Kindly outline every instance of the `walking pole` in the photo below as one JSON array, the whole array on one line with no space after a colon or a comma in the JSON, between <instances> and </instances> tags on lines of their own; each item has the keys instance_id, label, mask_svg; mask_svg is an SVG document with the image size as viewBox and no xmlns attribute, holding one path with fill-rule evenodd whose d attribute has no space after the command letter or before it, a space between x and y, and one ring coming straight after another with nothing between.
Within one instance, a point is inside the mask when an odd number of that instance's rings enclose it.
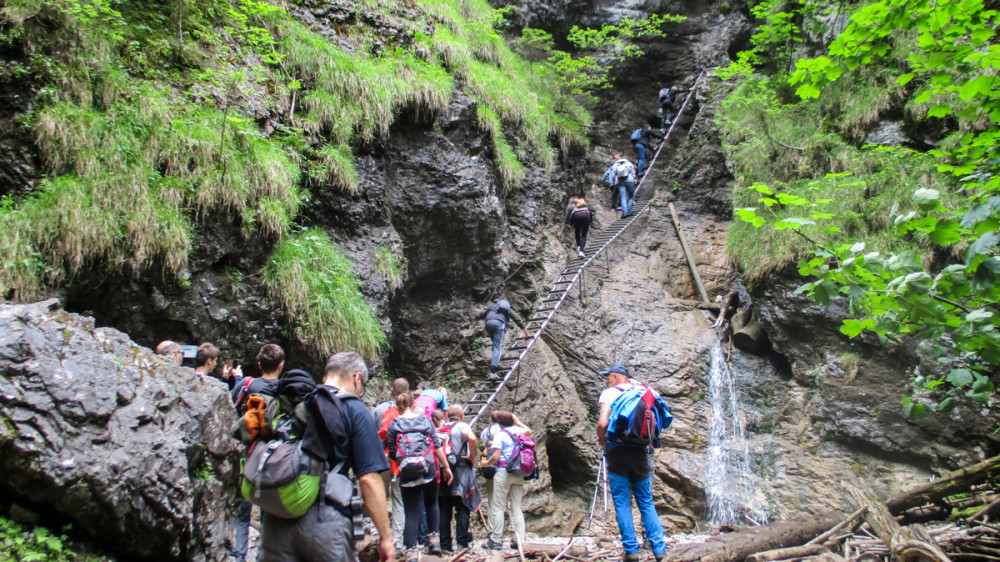
<instances>
[{"instance_id":1,"label":"walking pole","mask_svg":"<svg viewBox=\"0 0 1000 562\"><path fill-rule=\"evenodd\" d=\"M605 516L607 512L608 496L608 474L606 456L602 456L603 474L604 501L604 510Z\"/></svg>"},{"instance_id":2,"label":"walking pole","mask_svg":"<svg viewBox=\"0 0 1000 562\"><path fill-rule=\"evenodd\" d=\"M596 507L596 502L601 484L602 471L604 468L604 457L602 454L601 460L599 464L597 476L595 483L595 488L589 513L588 526L588 531L591 529L594 511Z\"/></svg>"}]
</instances>

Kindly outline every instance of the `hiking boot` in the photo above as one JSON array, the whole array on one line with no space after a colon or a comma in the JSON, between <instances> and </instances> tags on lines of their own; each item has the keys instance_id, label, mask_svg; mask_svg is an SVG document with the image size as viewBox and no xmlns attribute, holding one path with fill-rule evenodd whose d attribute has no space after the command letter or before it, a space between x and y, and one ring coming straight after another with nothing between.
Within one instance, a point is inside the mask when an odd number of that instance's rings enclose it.
<instances>
[{"instance_id":1,"label":"hiking boot","mask_svg":"<svg viewBox=\"0 0 1000 562\"><path fill-rule=\"evenodd\" d=\"M485 545L487 549L492 550L499 551L497 550L502 550L502 546L501 543L496 542L491 539L488 539L486 545Z\"/></svg>"},{"instance_id":2,"label":"hiking boot","mask_svg":"<svg viewBox=\"0 0 1000 562\"><path fill-rule=\"evenodd\" d=\"M587 257L583 251L579 251L578 253L578 257L583 258Z\"/></svg>"},{"instance_id":3,"label":"hiking boot","mask_svg":"<svg viewBox=\"0 0 1000 562\"><path fill-rule=\"evenodd\" d=\"M439 534L435 533L430 533L432 534L428 534L428 548L430 554L440 556L442 551Z\"/></svg>"},{"instance_id":4,"label":"hiking boot","mask_svg":"<svg viewBox=\"0 0 1000 562\"><path fill-rule=\"evenodd\" d=\"M405 562L419 562L420 558L420 550L416 548L410 548L406 552Z\"/></svg>"},{"instance_id":5,"label":"hiking boot","mask_svg":"<svg viewBox=\"0 0 1000 562\"><path fill-rule=\"evenodd\" d=\"M641 559L640 555L637 551L636 553L625 553L622 559L623 562L639 562Z\"/></svg>"},{"instance_id":6,"label":"hiking boot","mask_svg":"<svg viewBox=\"0 0 1000 562\"><path fill-rule=\"evenodd\" d=\"M654 559L658 562L662 562L666 557L665 553L661 553L663 554L654 554Z\"/></svg>"}]
</instances>

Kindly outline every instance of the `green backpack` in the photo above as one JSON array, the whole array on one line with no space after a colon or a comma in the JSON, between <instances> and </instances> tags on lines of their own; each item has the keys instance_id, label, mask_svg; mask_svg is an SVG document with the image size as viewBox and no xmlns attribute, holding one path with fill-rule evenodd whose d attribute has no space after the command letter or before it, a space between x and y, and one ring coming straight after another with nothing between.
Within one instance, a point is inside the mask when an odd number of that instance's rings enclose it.
<instances>
[{"instance_id":1,"label":"green backpack","mask_svg":"<svg viewBox=\"0 0 1000 562\"><path fill-rule=\"evenodd\" d=\"M253 441L242 466L240 492L243 498L260 508L264 512L280 518L293 519L302 516L317 499L323 486L328 464L324 458L318 458L303 449L302 437L311 420L310 404L315 401L316 385L305 371L293 370L286 374L274 389L264 413L264 423L269 429ZM346 422L340 401L354 395L338 396L332 398L344 423L342 430L346 432ZM284 389L292 387L295 392L286 393ZM343 463L334 470L339 471ZM340 438L347 439L346 433Z\"/></svg>"},{"instance_id":2,"label":"green backpack","mask_svg":"<svg viewBox=\"0 0 1000 562\"><path fill-rule=\"evenodd\" d=\"M302 441L298 439L287 440L276 438L269 441L255 441L243 466L241 492L244 499L258 506L265 512L280 518L291 519L301 517L317 499L326 464L302 450Z\"/></svg>"}]
</instances>

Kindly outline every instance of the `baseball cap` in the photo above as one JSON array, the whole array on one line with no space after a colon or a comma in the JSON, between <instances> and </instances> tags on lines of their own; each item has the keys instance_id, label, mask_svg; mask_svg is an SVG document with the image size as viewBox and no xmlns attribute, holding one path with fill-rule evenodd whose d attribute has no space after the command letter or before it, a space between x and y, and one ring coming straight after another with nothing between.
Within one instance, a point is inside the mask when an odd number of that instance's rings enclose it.
<instances>
[{"instance_id":1,"label":"baseball cap","mask_svg":"<svg viewBox=\"0 0 1000 562\"><path fill-rule=\"evenodd\" d=\"M621 374L625 376L629 376L628 369L624 365L616 363L607 368L607 370L600 371L599 374L603 376L606 376L611 373L616 373Z\"/></svg>"}]
</instances>

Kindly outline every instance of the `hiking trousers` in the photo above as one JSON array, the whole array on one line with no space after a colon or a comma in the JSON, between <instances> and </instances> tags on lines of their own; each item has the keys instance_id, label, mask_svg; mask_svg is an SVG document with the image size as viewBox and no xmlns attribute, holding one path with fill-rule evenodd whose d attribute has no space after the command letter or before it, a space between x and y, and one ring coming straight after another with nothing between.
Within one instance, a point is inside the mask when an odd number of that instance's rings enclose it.
<instances>
[{"instance_id":1,"label":"hiking trousers","mask_svg":"<svg viewBox=\"0 0 1000 562\"><path fill-rule=\"evenodd\" d=\"M635 201L635 182L629 179L625 179L618 185L619 195L621 201L622 217L626 216L630 213Z\"/></svg>"},{"instance_id":2,"label":"hiking trousers","mask_svg":"<svg viewBox=\"0 0 1000 562\"><path fill-rule=\"evenodd\" d=\"M655 555L666 553L666 548L662 525L658 516L653 502L651 484L651 476L636 482L630 482L628 476L608 472L608 482L615 507L616 517L621 537L623 549L627 554L637 553L639 549L631 506L631 499L633 495L641 516L642 523Z\"/></svg>"},{"instance_id":3,"label":"hiking trousers","mask_svg":"<svg viewBox=\"0 0 1000 562\"><path fill-rule=\"evenodd\" d=\"M592 219L592 215L589 211L585 213L575 213L571 216L570 223L574 227L574 231L577 251L585 252L587 237Z\"/></svg>"},{"instance_id":4,"label":"hiking trousers","mask_svg":"<svg viewBox=\"0 0 1000 562\"><path fill-rule=\"evenodd\" d=\"M518 540L523 543L525 539L525 522L522 505L524 482L523 478L507 472L504 468L499 467L493 480L493 493L490 505L492 511L490 539L496 543L501 543L505 522L505 513L509 498L511 520Z\"/></svg>"},{"instance_id":5,"label":"hiking trousers","mask_svg":"<svg viewBox=\"0 0 1000 562\"><path fill-rule=\"evenodd\" d=\"M643 173L646 157L646 152L647 148L644 144L640 143L635 143L634 148L637 152L638 159L637 164L637 173L641 176Z\"/></svg>"},{"instance_id":6,"label":"hiking trousers","mask_svg":"<svg viewBox=\"0 0 1000 562\"><path fill-rule=\"evenodd\" d=\"M503 339L508 325L499 320L490 319L485 322L486 332L491 338L493 347L492 352L492 357L490 367L490 372L495 373L498 369L501 355Z\"/></svg>"},{"instance_id":7,"label":"hiking trousers","mask_svg":"<svg viewBox=\"0 0 1000 562\"><path fill-rule=\"evenodd\" d=\"M357 561L351 520L333 506L321 500L314 503L301 518L293 519L282 519L266 513L262 513L262 533L260 562L328 562Z\"/></svg>"},{"instance_id":8,"label":"hiking trousers","mask_svg":"<svg viewBox=\"0 0 1000 562\"><path fill-rule=\"evenodd\" d=\"M451 495L438 497L440 512L440 528L441 546L443 550L452 550L452 537L451 526L454 513L455 529L454 539L458 549L464 549L471 545L472 540L469 530L471 510L465 505L462 497Z\"/></svg>"},{"instance_id":9,"label":"hiking trousers","mask_svg":"<svg viewBox=\"0 0 1000 562\"><path fill-rule=\"evenodd\" d=\"M402 486L401 490L405 513L404 546L408 549L417 547L421 515L421 510L426 514L427 528L427 534L437 534L439 530L438 482L433 481L415 486Z\"/></svg>"},{"instance_id":10,"label":"hiking trousers","mask_svg":"<svg viewBox=\"0 0 1000 562\"><path fill-rule=\"evenodd\" d=\"M242 498L237 513L237 520L234 538L234 546L229 552L229 556L240 562L244 562L248 552L249 534L249 530L251 523L252 507L254 506L248 501Z\"/></svg>"}]
</instances>

